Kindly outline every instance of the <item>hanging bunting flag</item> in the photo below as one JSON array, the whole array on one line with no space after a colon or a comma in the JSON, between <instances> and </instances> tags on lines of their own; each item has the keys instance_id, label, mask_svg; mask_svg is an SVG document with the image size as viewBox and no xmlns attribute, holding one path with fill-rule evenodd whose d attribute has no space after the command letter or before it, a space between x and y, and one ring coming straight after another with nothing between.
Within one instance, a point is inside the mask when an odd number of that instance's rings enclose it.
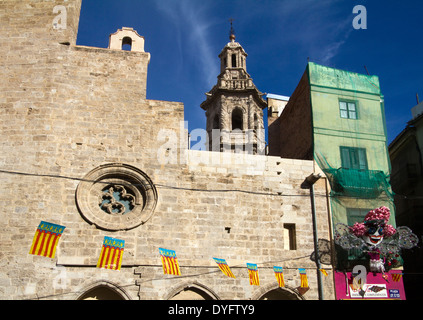
<instances>
[{"instance_id":1,"label":"hanging bunting flag","mask_svg":"<svg viewBox=\"0 0 423 320\"><path fill-rule=\"evenodd\" d=\"M326 270L324 269L320 269L320 271L321 271L323 275L328 276L328 274Z\"/></svg>"},{"instance_id":2,"label":"hanging bunting flag","mask_svg":"<svg viewBox=\"0 0 423 320\"><path fill-rule=\"evenodd\" d=\"M180 276L181 274L178 262L175 251L161 248L159 248L159 252L161 256L162 266L163 264L163 270L164 274L167 274Z\"/></svg>"},{"instance_id":3,"label":"hanging bunting flag","mask_svg":"<svg viewBox=\"0 0 423 320\"><path fill-rule=\"evenodd\" d=\"M273 267L275 275L275 276L279 285L279 287L285 287L284 277L283 273L283 269L282 267L275 266Z\"/></svg>"},{"instance_id":4,"label":"hanging bunting flag","mask_svg":"<svg viewBox=\"0 0 423 320\"><path fill-rule=\"evenodd\" d=\"M232 278L236 278L232 272L224 259L213 258L218 265L220 270L227 276Z\"/></svg>"},{"instance_id":5,"label":"hanging bunting flag","mask_svg":"<svg viewBox=\"0 0 423 320\"><path fill-rule=\"evenodd\" d=\"M307 288L309 287L308 282L308 281L305 268L299 268L300 277L301 281L301 283L300 287L303 288Z\"/></svg>"},{"instance_id":6,"label":"hanging bunting flag","mask_svg":"<svg viewBox=\"0 0 423 320\"><path fill-rule=\"evenodd\" d=\"M98 258L97 268L102 268L116 270L120 270L121 266L125 242L124 240L116 239L109 237L104 237L103 245L102 248L99 259Z\"/></svg>"},{"instance_id":7,"label":"hanging bunting flag","mask_svg":"<svg viewBox=\"0 0 423 320\"><path fill-rule=\"evenodd\" d=\"M398 282L400 281L402 277L402 273L392 273L391 275L392 279L394 282Z\"/></svg>"},{"instance_id":8,"label":"hanging bunting flag","mask_svg":"<svg viewBox=\"0 0 423 320\"><path fill-rule=\"evenodd\" d=\"M255 264L247 263L247 267L249 276L250 285L254 285L258 286L260 285L259 280L258 269L257 264Z\"/></svg>"},{"instance_id":9,"label":"hanging bunting flag","mask_svg":"<svg viewBox=\"0 0 423 320\"><path fill-rule=\"evenodd\" d=\"M65 228L66 227L47 222L41 221L38 227L34 236L31 248L29 253L35 255L43 256L45 257L54 258L58 242Z\"/></svg>"}]
</instances>

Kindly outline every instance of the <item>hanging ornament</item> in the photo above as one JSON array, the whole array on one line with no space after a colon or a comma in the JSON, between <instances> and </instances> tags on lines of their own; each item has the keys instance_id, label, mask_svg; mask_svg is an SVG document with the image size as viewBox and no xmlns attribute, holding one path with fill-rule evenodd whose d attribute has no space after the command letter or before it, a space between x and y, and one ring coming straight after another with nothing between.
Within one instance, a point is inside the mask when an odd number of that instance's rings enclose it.
<instances>
[{"instance_id":1,"label":"hanging ornament","mask_svg":"<svg viewBox=\"0 0 423 320\"><path fill-rule=\"evenodd\" d=\"M335 229L335 243L339 245L345 250L356 249L367 253L369 257L370 272L381 273L385 273L386 269L391 268L398 262L397 259L402 249L410 249L416 246L418 242L418 238L408 227L402 226L395 229L393 226L388 224L390 213L389 208L382 206L382 207L369 211L362 222L356 223L351 227L341 223L336 224Z\"/></svg>"}]
</instances>

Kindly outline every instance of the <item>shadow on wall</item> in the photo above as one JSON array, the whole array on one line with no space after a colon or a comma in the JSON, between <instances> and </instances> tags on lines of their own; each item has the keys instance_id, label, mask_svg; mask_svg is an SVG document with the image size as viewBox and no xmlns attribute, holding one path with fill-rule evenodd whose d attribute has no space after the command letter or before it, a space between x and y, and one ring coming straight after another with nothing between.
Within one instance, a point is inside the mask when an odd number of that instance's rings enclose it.
<instances>
[{"instance_id":1,"label":"shadow on wall","mask_svg":"<svg viewBox=\"0 0 423 320\"><path fill-rule=\"evenodd\" d=\"M325 239L318 239L318 249L319 255L318 257L321 263L323 264L332 265L331 242ZM316 261L315 251L310 256L311 261Z\"/></svg>"}]
</instances>

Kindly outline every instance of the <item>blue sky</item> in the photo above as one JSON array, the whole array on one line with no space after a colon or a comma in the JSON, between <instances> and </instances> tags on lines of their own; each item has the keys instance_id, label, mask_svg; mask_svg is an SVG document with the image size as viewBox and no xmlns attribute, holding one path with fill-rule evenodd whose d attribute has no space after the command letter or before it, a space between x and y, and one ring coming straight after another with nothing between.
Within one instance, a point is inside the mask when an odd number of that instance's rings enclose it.
<instances>
[{"instance_id":1,"label":"blue sky","mask_svg":"<svg viewBox=\"0 0 423 320\"><path fill-rule=\"evenodd\" d=\"M151 58L148 72L147 99L183 102L185 107L185 119L189 124L189 130L205 127L205 115L199 104L205 100L205 94L215 85L220 66L218 55L229 40L230 18L234 19L233 23L237 40L247 52L247 70L260 92L291 96L306 68L307 60L332 67L365 74L365 65L371 75L379 75L382 93L385 97L386 122L389 143L404 129L411 116L411 108L416 105L416 93L423 101L423 51L422 30L423 1L414 0L397 1L393 0L243 0L83 0L77 44L98 47L108 47L108 35L123 27L132 27L145 37L145 51L150 52ZM352 12L355 5L363 5L367 11L367 29L353 29L353 20L357 15Z\"/></svg>"}]
</instances>

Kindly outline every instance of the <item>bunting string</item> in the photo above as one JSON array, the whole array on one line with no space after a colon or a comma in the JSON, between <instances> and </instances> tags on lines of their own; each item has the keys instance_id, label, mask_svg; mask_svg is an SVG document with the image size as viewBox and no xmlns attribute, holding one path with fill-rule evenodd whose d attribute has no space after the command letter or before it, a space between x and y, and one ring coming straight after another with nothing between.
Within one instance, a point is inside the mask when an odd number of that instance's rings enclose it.
<instances>
[{"instance_id":1,"label":"bunting string","mask_svg":"<svg viewBox=\"0 0 423 320\"><path fill-rule=\"evenodd\" d=\"M48 222L41 221L36 230L29 253L29 254L47 257L54 258L58 243L66 227ZM101 251L97 264L97 268L102 268L116 270L120 270L121 268L125 242L124 240L107 237L104 237L103 245ZM159 252L162 264L164 274L181 276L181 272L175 250L159 248ZM247 263L247 267L250 285L260 286L260 282L257 264ZM300 276L300 284L299 291L304 293L309 289L309 285L306 270L305 268L298 268ZM236 279L225 259L213 258L221 271L227 276ZM278 283L279 287L285 287L284 274L284 269L279 266L273 266L274 275ZM397 283L402 279L403 273L391 273L392 280ZM328 276L326 269L318 269L323 275ZM302 259L309 256L301 256L293 259ZM269 261L261 264L267 264L274 263ZM151 281L156 279L150 279L145 281ZM188 275L188 277L193 276L199 275Z\"/></svg>"},{"instance_id":2,"label":"bunting string","mask_svg":"<svg viewBox=\"0 0 423 320\"><path fill-rule=\"evenodd\" d=\"M65 228L64 226L59 225L43 221L41 221L34 236L30 251L30 254L54 258L58 242ZM113 270L120 270L121 268L125 244L124 240L109 237L105 236L96 267ZM175 250L159 248L159 252L162 264L164 274L181 276L181 272ZM250 285L260 286L260 283L257 264L247 263L247 267ZM236 278L227 263L225 259L217 258L213 258L222 273L231 278ZM273 266L273 268L279 287L284 287L285 285L282 267ZM304 268L300 269L301 287L308 287L308 281ZM399 275L391 275L397 281Z\"/></svg>"}]
</instances>

